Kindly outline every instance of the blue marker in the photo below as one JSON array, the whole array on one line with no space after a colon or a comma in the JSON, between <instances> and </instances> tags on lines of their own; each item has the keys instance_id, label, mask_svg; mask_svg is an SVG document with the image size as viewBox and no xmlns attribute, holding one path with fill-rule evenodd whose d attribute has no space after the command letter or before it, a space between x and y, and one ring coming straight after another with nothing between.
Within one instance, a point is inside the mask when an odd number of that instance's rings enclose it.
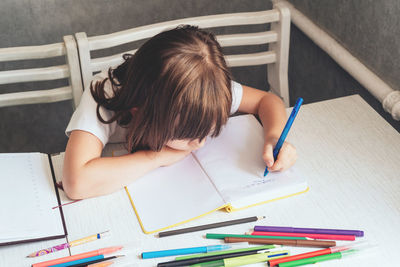
<instances>
[{"instance_id":1,"label":"blue marker","mask_svg":"<svg viewBox=\"0 0 400 267\"><path fill-rule=\"evenodd\" d=\"M53 267L63 267L72 266L89 262L93 261L98 260L104 259L104 255L96 255L98 256L94 256L86 258L76 260L67 262L54 265L50 265Z\"/></svg>"},{"instance_id":2,"label":"blue marker","mask_svg":"<svg viewBox=\"0 0 400 267\"><path fill-rule=\"evenodd\" d=\"M300 107L303 102L303 100L302 98L298 98L294 106L286 124L281 134L273 151L273 156L275 161L276 160L280 150L292 125L295 118L298 112ZM268 167L266 167L264 173L264 178L268 173Z\"/></svg>"},{"instance_id":3,"label":"blue marker","mask_svg":"<svg viewBox=\"0 0 400 267\"><path fill-rule=\"evenodd\" d=\"M142 259L146 259L160 257L191 254L200 253L205 253L213 251L225 250L230 248L233 246L229 245L213 245L209 246L195 247L189 248L185 248L166 250L160 251L144 252L140 255L142 255Z\"/></svg>"}]
</instances>

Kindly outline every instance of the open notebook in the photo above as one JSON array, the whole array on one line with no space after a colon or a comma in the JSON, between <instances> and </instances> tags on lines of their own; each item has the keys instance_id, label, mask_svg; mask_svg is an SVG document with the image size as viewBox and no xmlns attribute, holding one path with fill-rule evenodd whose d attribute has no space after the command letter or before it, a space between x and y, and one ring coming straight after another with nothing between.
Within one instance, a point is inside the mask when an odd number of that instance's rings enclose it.
<instances>
[{"instance_id":1,"label":"open notebook","mask_svg":"<svg viewBox=\"0 0 400 267\"><path fill-rule=\"evenodd\" d=\"M218 138L208 138L204 147L189 155L182 161L170 166L159 168L142 177L125 188L144 232L149 234L175 226L220 209L224 208L228 211L238 210L308 191L306 180L294 167L282 173L270 173L265 177L263 177L265 165L262 159L263 143L263 128L253 115L231 117ZM123 152L114 151L114 155L122 154Z\"/></svg>"},{"instance_id":2,"label":"open notebook","mask_svg":"<svg viewBox=\"0 0 400 267\"><path fill-rule=\"evenodd\" d=\"M62 210L58 208L54 209L51 208L60 205L58 193L55 184L55 180L51 157L46 154L38 153L0 153L0 168L1 172L0 185L0 199L1 203L0 214L0 245L9 245L18 243L61 238L67 235ZM53 156L56 160L60 155Z\"/></svg>"}]
</instances>

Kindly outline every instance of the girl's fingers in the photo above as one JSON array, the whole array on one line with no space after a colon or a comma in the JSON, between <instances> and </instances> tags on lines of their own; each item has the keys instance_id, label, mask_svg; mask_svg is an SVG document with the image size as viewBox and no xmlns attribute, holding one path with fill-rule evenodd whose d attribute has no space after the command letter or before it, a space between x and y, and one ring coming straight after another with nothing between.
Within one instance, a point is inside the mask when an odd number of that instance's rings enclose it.
<instances>
[{"instance_id":1,"label":"girl's fingers","mask_svg":"<svg viewBox=\"0 0 400 267\"><path fill-rule=\"evenodd\" d=\"M271 167L274 165L273 148L273 145L269 143L267 143L266 145L265 143L263 154L263 159L269 169Z\"/></svg>"},{"instance_id":2,"label":"girl's fingers","mask_svg":"<svg viewBox=\"0 0 400 267\"><path fill-rule=\"evenodd\" d=\"M280 151L277 159L273 165L270 169L270 171L283 171L291 167L295 162L297 158L297 155L296 150L294 146L290 144L285 142Z\"/></svg>"}]
</instances>

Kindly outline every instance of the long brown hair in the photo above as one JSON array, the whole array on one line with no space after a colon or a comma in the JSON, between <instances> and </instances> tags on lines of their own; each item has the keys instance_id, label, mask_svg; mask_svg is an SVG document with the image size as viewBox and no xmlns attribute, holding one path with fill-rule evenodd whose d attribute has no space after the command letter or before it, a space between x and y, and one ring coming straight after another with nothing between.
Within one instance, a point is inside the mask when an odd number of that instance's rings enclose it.
<instances>
[{"instance_id":1,"label":"long brown hair","mask_svg":"<svg viewBox=\"0 0 400 267\"><path fill-rule=\"evenodd\" d=\"M203 139L208 135L217 136L228 119L232 102L231 83L231 75L223 56L222 50L212 33L205 31L193 26L185 25L155 35L140 47L134 55L124 55L125 62L116 68L108 71L108 79L91 84L90 90L97 104L97 116L101 122L106 123L117 121L119 125L128 128L127 141L129 150L148 149L159 151L168 141L178 139ZM115 112L112 118L106 121L101 116L99 111L101 106ZM111 82L113 93L111 97L105 92L104 87L107 80Z\"/></svg>"}]
</instances>

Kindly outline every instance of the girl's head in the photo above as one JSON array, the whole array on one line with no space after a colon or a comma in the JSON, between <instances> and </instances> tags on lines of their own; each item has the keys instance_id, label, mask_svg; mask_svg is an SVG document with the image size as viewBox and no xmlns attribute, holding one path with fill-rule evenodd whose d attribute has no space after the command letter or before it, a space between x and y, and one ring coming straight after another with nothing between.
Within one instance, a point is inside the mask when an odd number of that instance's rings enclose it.
<instances>
[{"instance_id":1,"label":"girl's head","mask_svg":"<svg viewBox=\"0 0 400 267\"><path fill-rule=\"evenodd\" d=\"M231 76L223 56L221 48L213 34L191 26L181 26L174 29L163 32L153 37L140 47L134 55L124 55L125 62L115 69L109 69L109 79L112 85L114 95L110 97L104 91L105 81L92 84L91 89L93 97L98 103L97 114L102 123L110 123L116 121L121 125L129 129L127 138L129 149L149 149L158 151L169 142L176 140L202 140L208 135L217 136L228 119L232 102L231 87ZM110 110L115 111L115 115L108 121L104 121L101 117L99 111L100 105Z\"/></svg>"}]
</instances>

